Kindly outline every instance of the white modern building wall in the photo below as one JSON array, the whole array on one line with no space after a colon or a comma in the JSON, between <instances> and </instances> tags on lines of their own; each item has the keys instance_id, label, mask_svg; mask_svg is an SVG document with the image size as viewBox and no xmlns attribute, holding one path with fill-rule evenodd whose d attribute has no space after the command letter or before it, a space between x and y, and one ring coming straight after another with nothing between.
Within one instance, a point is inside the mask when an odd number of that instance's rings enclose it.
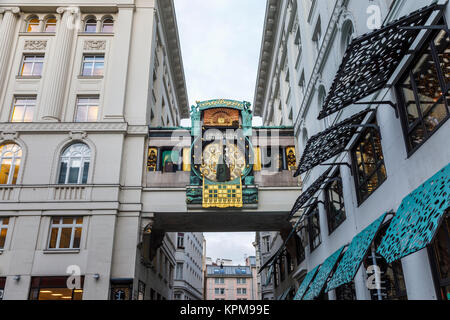
<instances>
[{"instance_id":1,"label":"white modern building wall","mask_svg":"<svg viewBox=\"0 0 450 320\"><path fill-rule=\"evenodd\" d=\"M177 234L167 233L150 266L142 263L138 246L141 242L143 228L152 220L153 212L143 212L142 196L145 180L148 139L148 127L170 127L179 125L181 117L188 117L188 103L176 23L173 1L142 0L58 1L25 1L7 0L0 3L0 142L2 166L0 188L0 219L4 237L0 252L0 283L4 283L3 299L28 299L42 288L45 278L69 276L67 267L77 265L84 280L82 299L132 298L137 299L171 299L173 292L173 275L176 264L175 250Z\"/></svg>"},{"instance_id":2,"label":"white modern building wall","mask_svg":"<svg viewBox=\"0 0 450 320\"><path fill-rule=\"evenodd\" d=\"M203 300L203 283L204 279L203 268L203 254L205 241L203 233L177 233L177 249L175 253L176 263L176 268L174 282L174 300Z\"/></svg>"},{"instance_id":3,"label":"white modern building wall","mask_svg":"<svg viewBox=\"0 0 450 320\"><path fill-rule=\"evenodd\" d=\"M316 120L343 58L347 45L356 37L372 31L369 27L374 23L367 8L374 4L379 10L381 23L386 24L434 2L425 0L419 1L364 1L342 0L319 1L315 0L281 1L268 0L254 105L256 115L261 114L265 125L294 125L297 147L300 158L310 137L368 107L352 105L322 120ZM403 198L436 173L450 162L450 152L446 142L450 134L450 124L445 122L422 144L413 153L407 149L402 127L402 120L396 117L394 109L387 105L379 105L376 112L376 119L380 129L381 143L387 179L363 201L358 200L354 174L349 167L341 165L339 169L341 176L346 218L333 232L329 233L327 213L323 204L318 204L321 242L313 251L306 245L306 259L297 267L296 274L304 274L320 264L329 256L384 213L398 208ZM439 290L433 275L433 268L426 248L400 260L408 299L438 299ZM362 264L354 280L357 299L370 299L370 293L366 285L367 275L366 270ZM318 166L301 176L305 191L328 167ZM397 103L394 85L363 100L386 100ZM338 162L353 163L348 151L334 159ZM412 67L402 62L394 75L401 76ZM448 22L450 16L448 6L443 14ZM329 298L334 300L336 292L330 291ZM318 199L325 201L323 191ZM326 162L334 163L332 159Z\"/></svg>"}]
</instances>

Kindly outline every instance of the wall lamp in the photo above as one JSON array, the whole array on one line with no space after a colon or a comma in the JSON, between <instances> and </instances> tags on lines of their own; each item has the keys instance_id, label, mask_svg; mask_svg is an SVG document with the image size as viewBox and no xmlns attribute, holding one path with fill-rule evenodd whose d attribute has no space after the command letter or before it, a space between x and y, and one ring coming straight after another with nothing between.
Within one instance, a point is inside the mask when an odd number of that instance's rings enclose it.
<instances>
[{"instance_id":1,"label":"wall lamp","mask_svg":"<svg viewBox=\"0 0 450 320\"><path fill-rule=\"evenodd\" d=\"M100 279L100 275L97 273L93 275L93 277L95 280L99 280Z\"/></svg>"}]
</instances>

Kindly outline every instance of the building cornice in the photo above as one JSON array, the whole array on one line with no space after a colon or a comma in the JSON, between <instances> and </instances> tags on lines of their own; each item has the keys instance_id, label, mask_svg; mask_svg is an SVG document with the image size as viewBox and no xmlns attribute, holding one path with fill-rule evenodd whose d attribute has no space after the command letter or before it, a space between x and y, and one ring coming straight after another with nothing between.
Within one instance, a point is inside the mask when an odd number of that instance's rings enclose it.
<instances>
[{"instance_id":1,"label":"building cornice","mask_svg":"<svg viewBox=\"0 0 450 320\"><path fill-rule=\"evenodd\" d=\"M257 117L262 115L264 100L269 83L268 82L270 67L272 63L272 59L274 50L279 16L282 1L276 0L267 0L265 19L262 39L256 85L255 90L253 108L253 112Z\"/></svg>"},{"instance_id":2,"label":"building cornice","mask_svg":"<svg viewBox=\"0 0 450 320\"><path fill-rule=\"evenodd\" d=\"M168 55L175 85L175 90L179 108L180 114L182 118L189 118L189 104L183 65L180 42L175 11L173 0L167 0L165 1L158 1L158 5L160 9L160 18L163 28L167 45L167 55Z\"/></svg>"}]
</instances>

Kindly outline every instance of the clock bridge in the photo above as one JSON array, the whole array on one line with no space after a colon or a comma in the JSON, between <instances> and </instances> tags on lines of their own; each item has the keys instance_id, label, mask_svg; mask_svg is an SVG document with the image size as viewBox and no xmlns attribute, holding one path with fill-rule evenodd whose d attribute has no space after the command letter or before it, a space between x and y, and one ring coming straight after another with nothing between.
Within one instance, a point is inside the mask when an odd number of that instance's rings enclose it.
<instances>
[{"instance_id":1,"label":"clock bridge","mask_svg":"<svg viewBox=\"0 0 450 320\"><path fill-rule=\"evenodd\" d=\"M275 231L290 230L292 226L288 219L290 211L301 190L300 180L293 177L296 167L296 154L293 127L253 127L250 103L222 99L199 102L191 108L192 128L149 128L149 135L147 169L145 187L142 196L144 222L149 222L145 227L147 234L145 247L157 245L165 232L222 232Z\"/></svg>"}]
</instances>

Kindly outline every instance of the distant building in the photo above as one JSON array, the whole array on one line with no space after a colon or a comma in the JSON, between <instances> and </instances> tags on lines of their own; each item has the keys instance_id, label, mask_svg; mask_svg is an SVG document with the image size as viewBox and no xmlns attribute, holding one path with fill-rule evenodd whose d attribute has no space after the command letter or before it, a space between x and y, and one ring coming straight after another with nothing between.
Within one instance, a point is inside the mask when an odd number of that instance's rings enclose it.
<instances>
[{"instance_id":1,"label":"distant building","mask_svg":"<svg viewBox=\"0 0 450 320\"><path fill-rule=\"evenodd\" d=\"M177 248L175 253L176 263L176 268L174 282L174 300L203 300L203 274L202 270L203 258L203 252L204 238L202 233L177 233Z\"/></svg>"},{"instance_id":2,"label":"distant building","mask_svg":"<svg viewBox=\"0 0 450 320\"><path fill-rule=\"evenodd\" d=\"M255 257L248 257L245 266L233 265L231 260L223 259L217 259L216 262L206 265L205 285L206 295L206 300L257 300L257 280L256 261ZM212 261L208 257L207 260Z\"/></svg>"}]
</instances>

